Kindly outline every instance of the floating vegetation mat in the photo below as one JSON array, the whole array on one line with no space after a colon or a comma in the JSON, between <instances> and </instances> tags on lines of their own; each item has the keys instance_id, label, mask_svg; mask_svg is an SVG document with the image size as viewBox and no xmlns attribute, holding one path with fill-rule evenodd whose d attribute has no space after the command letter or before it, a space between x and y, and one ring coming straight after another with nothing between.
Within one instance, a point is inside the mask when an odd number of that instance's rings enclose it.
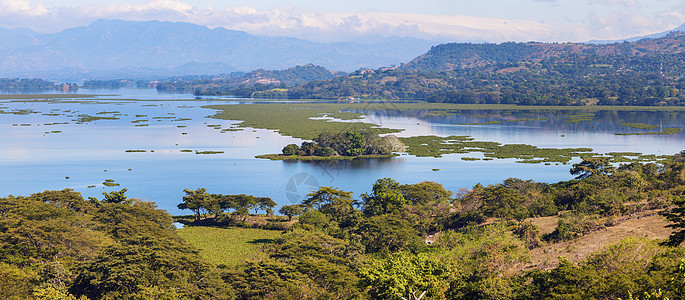
<instances>
[{"instance_id":1,"label":"floating vegetation mat","mask_svg":"<svg viewBox=\"0 0 685 300\"><path fill-rule=\"evenodd\" d=\"M503 120L506 122L517 122L534 121L544 121L549 120L546 118L524 118L520 119L516 119L508 120Z\"/></svg>"},{"instance_id":2,"label":"floating vegetation mat","mask_svg":"<svg viewBox=\"0 0 685 300\"><path fill-rule=\"evenodd\" d=\"M482 141L475 141L472 137L464 136L450 136L446 137L428 136L420 136L416 137L399 138L407 147L407 154L414 155L420 157L441 157L446 154L461 153L481 153L485 156L482 160L491 160L495 158L502 159L517 159L517 163L568 163L571 159L576 158L595 156L600 156L596 153L593 153L591 148L564 148L560 149L550 148L539 148L535 146L523 144L501 144L496 142ZM668 156L645 155L638 153L611 153L612 162L653 161L666 160ZM479 158L463 157L462 160L469 161L481 160Z\"/></svg>"},{"instance_id":3,"label":"floating vegetation mat","mask_svg":"<svg viewBox=\"0 0 685 300\"><path fill-rule=\"evenodd\" d=\"M572 115L564 117L564 119L563 123L567 123L576 124L583 122L590 121L594 119L595 115L594 113L583 113L585 114L580 114Z\"/></svg>"},{"instance_id":4,"label":"floating vegetation mat","mask_svg":"<svg viewBox=\"0 0 685 300\"><path fill-rule=\"evenodd\" d=\"M454 124L457 125L494 125L503 123L500 121L487 121L489 122L477 123L464 123Z\"/></svg>"},{"instance_id":5,"label":"floating vegetation mat","mask_svg":"<svg viewBox=\"0 0 685 300\"><path fill-rule=\"evenodd\" d=\"M658 125L654 125L641 123L620 123L619 122L620 126L629 127L636 129L644 129L648 130L657 128L659 127Z\"/></svg>"},{"instance_id":6,"label":"floating vegetation mat","mask_svg":"<svg viewBox=\"0 0 685 300\"><path fill-rule=\"evenodd\" d=\"M224 153L224 151L196 151L195 154L220 154Z\"/></svg>"},{"instance_id":7,"label":"floating vegetation mat","mask_svg":"<svg viewBox=\"0 0 685 300\"><path fill-rule=\"evenodd\" d=\"M110 117L94 116L82 114L77 116L78 118L79 119L71 120L80 123L84 123L96 121L101 120L117 120L120 118L116 117Z\"/></svg>"},{"instance_id":8,"label":"floating vegetation mat","mask_svg":"<svg viewBox=\"0 0 685 300\"><path fill-rule=\"evenodd\" d=\"M614 133L614 135L661 135L676 134L681 132L682 128L664 128L663 131L659 132L653 132L633 133Z\"/></svg>"},{"instance_id":9,"label":"floating vegetation mat","mask_svg":"<svg viewBox=\"0 0 685 300\"><path fill-rule=\"evenodd\" d=\"M120 186L120 184L118 183L114 183L116 182L112 179L106 179L103 183L104 186L111 187L116 186Z\"/></svg>"}]
</instances>

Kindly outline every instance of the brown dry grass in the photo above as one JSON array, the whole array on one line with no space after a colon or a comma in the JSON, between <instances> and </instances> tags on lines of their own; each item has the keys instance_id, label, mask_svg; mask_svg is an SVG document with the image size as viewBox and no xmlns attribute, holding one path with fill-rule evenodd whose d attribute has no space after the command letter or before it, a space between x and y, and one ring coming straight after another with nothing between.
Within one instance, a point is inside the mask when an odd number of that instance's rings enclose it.
<instances>
[{"instance_id":1,"label":"brown dry grass","mask_svg":"<svg viewBox=\"0 0 685 300\"><path fill-rule=\"evenodd\" d=\"M558 266L558 257L563 256L573 262L578 262L587 258L589 254L597 251L608 245L615 243L622 239L629 237L633 237L663 240L667 238L673 230L665 227L669 222L656 211L645 211L619 220L617 225L593 232L579 238L569 241L554 244L550 244L530 251L530 262L522 266L522 270L545 269L551 269ZM541 229L541 233L548 233L553 231L556 227L558 217L544 217L529 220Z\"/></svg>"}]
</instances>

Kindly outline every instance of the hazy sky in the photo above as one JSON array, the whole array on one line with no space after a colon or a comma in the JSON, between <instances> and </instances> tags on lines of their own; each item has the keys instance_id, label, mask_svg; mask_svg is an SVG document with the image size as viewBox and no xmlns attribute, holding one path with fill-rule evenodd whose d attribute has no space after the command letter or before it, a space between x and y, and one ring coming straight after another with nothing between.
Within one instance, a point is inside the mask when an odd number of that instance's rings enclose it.
<instances>
[{"instance_id":1,"label":"hazy sky","mask_svg":"<svg viewBox=\"0 0 685 300\"><path fill-rule=\"evenodd\" d=\"M586 41L596 39L619 39L665 31L685 24L685 0L413 0L347 0L343 1L309 0L256 0L151 0L112 0L104 1L70 0L0 0L0 27L9 28L27 27L40 32L55 32L66 28L86 25L98 19L151 20L189 22L212 27L221 27L264 35L283 35L322 41L336 41L369 35L408 36L437 40L502 42L507 41Z\"/></svg>"}]
</instances>

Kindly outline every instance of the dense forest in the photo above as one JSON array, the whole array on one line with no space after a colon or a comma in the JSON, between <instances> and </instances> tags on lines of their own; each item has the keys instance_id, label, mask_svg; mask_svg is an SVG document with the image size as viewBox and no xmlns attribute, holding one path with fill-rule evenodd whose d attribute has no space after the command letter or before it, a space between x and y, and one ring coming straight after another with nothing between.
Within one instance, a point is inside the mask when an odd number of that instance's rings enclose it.
<instances>
[{"instance_id":1,"label":"dense forest","mask_svg":"<svg viewBox=\"0 0 685 300\"><path fill-rule=\"evenodd\" d=\"M435 46L429 52L402 66L372 70L359 70L345 76L339 74L329 79L310 77L304 82L280 80L243 81L239 82L214 81L212 85L196 85L196 95L229 95L251 98L326 99L346 100L354 98L400 100L422 100L430 102L547 105L682 105L685 101L685 58L685 33L673 33L662 38L606 45L571 44L517 43L489 44L462 44L454 43Z\"/></svg>"},{"instance_id":2,"label":"dense forest","mask_svg":"<svg viewBox=\"0 0 685 300\"><path fill-rule=\"evenodd\" d=\"M12 78L14 79L6 78L0 78L0 90L11 91L31 91L35 92L55 89L55 85L51 82L46 81L39 79L24 79Z\"/></svg>"},{"instance_id":3,"label":"dense forest","mask_svg":"<svg viewBox=\"0 0 685 300\"><path fill-rule=\"evenodd\" d=\"M685 152L660 165L633 163L615 167L602 157L587 158L570 169L577 179L551 184L511 178L490 186L479 185L454 193L433 182L402 184L388 177L374 182L371 191L356 198L349 192L333 187L322 187L310 193L301 203L282 206L279 211L296 221L285 227L261 225L284 232L259 250L263 255L234 267L207 263L196 249L178 236L171 216L151 203L129 198L125 189L103 194L103 199L85 198L71 190L47 191L27 196L10 196L0 199L0 293L10 299L415 299L684 299L685 291L685 212ZM670 238L659 241L646 237L633 237L617 241L576 261L561 256L556 265L522 267L532 259L531 254L541 247L579 238L618 225L622 221L646 213L659 213L667 218L674 230ZM244 221L252 209L266 211L268 223L283 224L273 213L273 200L256 196L211 194L205 189L187 190L178 207L194 212L186 225L251 226ZM555 231L543 234L533 221L546 216L558 216Z\"/></svg>"},{"instance_id":4,"label":"dense forest","mask_svg":"<svg viewBox=\"0 0 685 300\"><path fill-rule=\"evenodd\" d=\"M260 91L260 86L268 86L272 93L276 91L275 89L318 80L328 80L345 74L341 72L330 71L323 67L309 64L310 65L298 66L282 70L268 70L260 69L245 73L236 72L197 80L185 80L181 78L174 80L160 82L156 84L156 90L163 92L176 92L195 93L199 95L225 95L226 92L222 90L228 87L233 91L230 93L239 96L251 96L256 91ZM246 91L244 87L249 87Z\"/></svg>"}]
</instances>

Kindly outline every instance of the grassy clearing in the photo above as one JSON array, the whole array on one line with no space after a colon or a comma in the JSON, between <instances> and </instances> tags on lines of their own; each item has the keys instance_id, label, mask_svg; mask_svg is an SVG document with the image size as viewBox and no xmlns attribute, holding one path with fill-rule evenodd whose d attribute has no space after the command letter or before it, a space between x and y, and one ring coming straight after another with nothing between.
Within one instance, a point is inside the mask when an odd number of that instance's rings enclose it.
<instances>
[{"instance_id":1,"label":"grassy clearing","mask_svg":"<svg viewBox=\"0 0 685 300\"><path fill-rule=\"evenodd\" d=\"M231 267L237 266L242 264L248 259L259 259L262 255L259 249L263 246L269 243L280 235L280 231L245 228L224 228L187 226L177 231L182 238L192 245L200 249L200 254L211 263L216 264L224 264Z\"/></svg>"}]
</instances>

